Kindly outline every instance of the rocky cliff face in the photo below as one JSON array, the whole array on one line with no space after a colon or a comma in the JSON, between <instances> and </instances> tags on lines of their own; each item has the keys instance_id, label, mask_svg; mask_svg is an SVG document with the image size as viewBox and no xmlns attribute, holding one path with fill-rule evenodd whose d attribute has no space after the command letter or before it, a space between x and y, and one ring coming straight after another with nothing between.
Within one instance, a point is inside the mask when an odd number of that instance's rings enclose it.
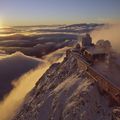
<instances>
[{"instance_id":1,"label":"rocky cliff face","mask_svg":"<svg viewBox=\"0 0 120 120\"><path fill-rule=\"evenodd\" d=\"M113 115L112 108L109 107L109 101L102 95L99 92L96 85L92 79L86 76L84 71L79 67L78 67L76 59L72 56L67 54L67 58L61 63L57 63L52 65L40 79L36 84L36 85L32 91L26 96L24 104L21 107L17 114L13 119L14 120L112 120L116 118L116 111L119 113L118 109L114 112L114 117Z\"/></svg>"}]
</instances>

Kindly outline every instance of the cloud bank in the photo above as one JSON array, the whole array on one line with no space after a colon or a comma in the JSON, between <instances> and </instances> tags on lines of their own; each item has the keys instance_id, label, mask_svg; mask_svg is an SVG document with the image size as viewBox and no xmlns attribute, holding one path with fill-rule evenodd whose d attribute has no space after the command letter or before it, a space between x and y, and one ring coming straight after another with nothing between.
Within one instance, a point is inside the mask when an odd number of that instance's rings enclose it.
<instances>
[{"instance_id":1,"label":"cloud bank","mask_svg":"<svg viewBox=\"0 0 120 120\"><path fill-rule=\"evenodd\" d=\"M119 49L120 45L120 23L113 23L115 24L110 24L106 26L101 29L93 31L91 34L92 38L93 36L93 41L95 42L102 39L106 40L110 40L112 44L114 50L117 50L115 51L120 52L120 47Z\"/></svg>"},{"instance_id":2,"label":"cloud bank","mask_svg":"<svg viewBox=\"0 0 120 120\"><path fill-rule=\"evenodd\" d=\"M19 108L23 102L25 97L30 90L35 86L35 84L39 79L45 72L50 66L52 64L56 62L61 62L63 59L64 58L66 49L68 49L66 46L65 48L57 50L49 55L45 56L44 58L44 62L40 64L37 68L31 70L20 77L19 79L12 81L12 83L14 86L14 88L7 97L6 96L2 102L0 102L0 120L9 120L13 118L13 117L19 109Z\"/></svg>"}]
</instances>

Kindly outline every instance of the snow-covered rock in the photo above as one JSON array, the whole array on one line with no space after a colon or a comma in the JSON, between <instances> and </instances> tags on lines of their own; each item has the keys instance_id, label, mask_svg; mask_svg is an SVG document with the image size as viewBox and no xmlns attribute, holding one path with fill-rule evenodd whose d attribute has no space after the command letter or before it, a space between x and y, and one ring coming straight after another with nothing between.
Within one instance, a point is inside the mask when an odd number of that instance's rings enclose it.
<instances>
[{"instance_id":1,"label":"snow-covered rock","mask_svg":"<svg viewBox=\"0 0 120 120\"><path fill-rule=\"evenodd\" d=\"M110 108L108 99L104 96L99 93L96 83L92 80L92 78L87 77L85 73L82 69L78 67L76 59L72 56L70 55L61 63L57 63L52 65L40 79L36 84L36 85L28 95L26 96L25 101L21 107L17 114L13 119L14 120L114 120L113 115L112 108Z\"/></svg>"}]
</instances>

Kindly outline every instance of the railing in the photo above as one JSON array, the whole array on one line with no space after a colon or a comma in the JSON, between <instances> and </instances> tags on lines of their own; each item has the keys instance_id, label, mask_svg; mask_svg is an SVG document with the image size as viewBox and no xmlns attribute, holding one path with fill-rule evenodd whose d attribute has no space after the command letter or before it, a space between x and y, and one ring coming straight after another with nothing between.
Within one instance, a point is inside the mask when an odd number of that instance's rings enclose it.
<instances>
[{"instance_id":1,"label":"railing","mask_svg":"<svg viewBox=\"0 0 120 120\"><path fill-rule=\"evenodd\" d=\"M87 70L88 76L89 74L92 78L93 76L93 78L98 84L100 89L101 89L110 95L117 103L118 104L120 105L120 89L111 82L106 78L97 72L92 68L89 66Z\"/></svg>"},{"instance_id":2,"label":"railing","mask_svg":"<svg viewBox=\"0 0 120 120\"><path fill-rule=\"evenodd\" d=\"M77 59L78 65L79 66L84 70L85 70L88 76L89 76L98 83L99 88L103 91L110 95L119 106L120 104L120 88L115 85L109 80L101 74L97 72L95 71L97 70L94 70L82 57L81 58L79 54L75 53L73 53L73 56Z\"/></svg>"}]
</instances>

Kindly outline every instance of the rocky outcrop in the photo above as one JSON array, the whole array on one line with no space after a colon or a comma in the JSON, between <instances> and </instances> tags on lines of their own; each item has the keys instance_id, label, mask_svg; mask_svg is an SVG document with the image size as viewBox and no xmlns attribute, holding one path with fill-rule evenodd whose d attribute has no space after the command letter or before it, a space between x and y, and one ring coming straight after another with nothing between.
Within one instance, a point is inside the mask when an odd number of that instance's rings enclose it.
<instances>
[{"instance_id":1,"label":"rocky outcrop","mask_svg":"<svg viewBox=\"0 0 120 120\"><path fill-rule=\"evenodd\" d=\"M102 95L99 92L96 85L91 78L87 77L83 69L79 67L78 67L76 59L68 52L67 56L62 63L57 63L52 65L40 79L36 84L36 85L28 95L26 96L24 104L21 107L17 114L13 119L14 120L113 120L113 115L112 108L109 107L109 101Z\"/></svg>"}]
</instances>

